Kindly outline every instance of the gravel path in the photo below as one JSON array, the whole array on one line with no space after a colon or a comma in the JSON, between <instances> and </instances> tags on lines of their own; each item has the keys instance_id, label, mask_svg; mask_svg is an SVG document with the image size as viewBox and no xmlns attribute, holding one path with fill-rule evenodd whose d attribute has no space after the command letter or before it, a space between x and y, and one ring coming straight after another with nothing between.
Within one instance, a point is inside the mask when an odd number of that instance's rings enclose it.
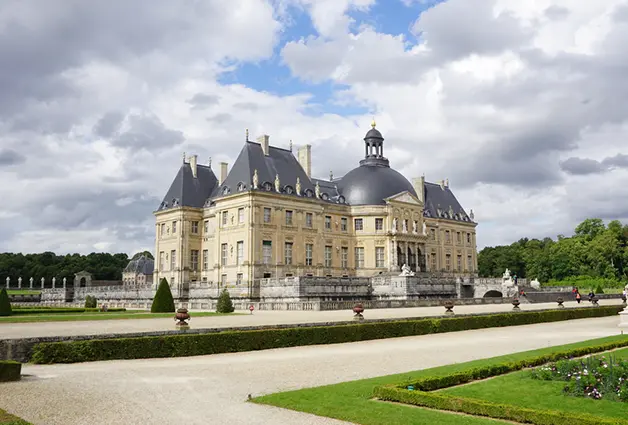
<instances>
[{"instance_id":1,"label":"gravel path","mask_svg":"<svg viewBox=\"0 0 628 425\"><path fill-rule=\"evenodd\" d=\"M175 329L173 318L158 318L156 319L137 319L62 322L0 323L0 339L52 336L89 335L112 333L126 333L171 330ZM248 314L229 316L223 316L195 317L192 311L191 328L216 328L245 326L326 322L351 320L353 313L347 310L335 311L257 311L252 315ZM416 308L374 309L365 311L365 319L424 317L443 315L444 307L422 307ZM488 305L462 306L456 306L454 311L460 314L498 312L507 312L512 310L512 304L490 304ZM538 304L524 304L520 306L522 311L540 309L555 308L557 303L540 303ZM566 302L566 307L592 308L589 302L584 302L579 305L575 302ZM620 304L622 300L616 299L600 300L600 305Z\"/></svg>"},{"instance_id":2,"label":"gravel path","mask_svg":"<svg viewBox=\"0 0 628 425\"><path fill-rule=\"evenodd\" d=\"M342 422L291 411L244 402L249 394L256 395L404 372L618 334L618 317L602 318L480 330L323 346L300 347L253 352L181 358L100 362L65 365L25 365L22 373L30 375L19 382L1 384L0 389L0 406L36 425L100 425L123 424L159 425L171 423L184 423L190 425L225 424L321 424L338 424Z\"/></svg>"}]
</instances>

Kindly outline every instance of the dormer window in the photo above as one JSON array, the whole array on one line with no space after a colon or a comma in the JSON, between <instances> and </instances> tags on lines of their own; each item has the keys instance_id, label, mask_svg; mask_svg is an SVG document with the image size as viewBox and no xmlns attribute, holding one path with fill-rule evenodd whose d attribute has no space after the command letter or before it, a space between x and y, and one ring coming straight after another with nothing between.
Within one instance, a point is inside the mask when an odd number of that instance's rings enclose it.
<instances>
[{"instance_id":1,"label":"dormer window","mask_svg":"<svg viewBox=\"0 0 628 425\"><path fill-rule=\"evenodd\" d=\"M263 186L264 190L269 191L273 190L272 189L272 184L269 182L264 182Z\"/></svg>"},{"instance_id":2,"label":"dormer window","mask_svg":"<svg viewBox=\"0 0 628 425\"><path fill-rule=\"evenodd\" d=\"M174 198L172 201L172 206L175 207L179 205L179 203L178 199Z\"/></svg>"},{"instance_id":3,"label":"dormer window","mask_svg":"<svg viewBox=\"0 0 628 425\"><path fill-rule=\"evenodd\" d=\"M313 197L314 194L312 190L310 189L306 189L305 192L306 197L311 197L309 198Z\"/></svg>"},{"instance_id":4,"label":"dormer window","mask_svg":"<svg viewBox=\"0 0 628 425\"><path fill-rule=\"evenodd\" d=\"M287 194L292 194L294 193L294 189L290 185L286 185L284 188L284 192Z\"/></svg>"},{"instance_id":5,"label":"dormer window","mask_svg":"<svg viewBox=\"0 0 628 425\"><path fill-rule=\"evenodd\" d=\"M246 189L246 185L242 182L239 182L237 186L237 190L240 192L245 190Z\"/></svg>"},{"instance_id":6,"label":"dormer window","mask_svg":"<svg viewBox=\"0 0 628 425\"><path fill-rule=\"evenodd\" d=\"M323 193L321 196L322 199L326 201L330 198L329 197L327 193Z\"/></svg>"},{"instance_id":7,"label":"dormer window","mask_svg":"<svg viewBox=\"0 0 628 425\"><path fill-rule=\"evenodd\" d=\"M339 196L338 201L339 203L343 204L345 203L345 199L344 196Z\"/></svg>"},{"instance_id":8,"label":"dormer window","mask_svg":"<svg viewBox=\"0 0 628 425\"><path fill-rule=\"evenodd\" d=\"M229 194L229 192L230 192L228 187L226 185L222 190L222 194L225 195Z\"/></svg>"}]
</instances>

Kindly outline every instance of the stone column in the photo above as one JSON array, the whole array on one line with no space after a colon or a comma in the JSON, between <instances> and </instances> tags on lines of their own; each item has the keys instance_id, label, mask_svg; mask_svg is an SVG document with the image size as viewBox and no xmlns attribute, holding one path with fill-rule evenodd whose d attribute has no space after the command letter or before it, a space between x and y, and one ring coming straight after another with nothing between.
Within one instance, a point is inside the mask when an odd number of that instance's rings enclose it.
<instances>
[{"instance_id":1,"label":"stone column","mask_svg":"<svg viewBox=\"0 0 628 425\"><path fill-rule=\"evenodd\" d=\"M398 270L397 263L397 245L395 240L393 239L391 242L391 256L390 261L391 267L391 271L396 271Z\"/></svg>"},{"instance_id":2,"label":"stone column","mask_svg":"<svg viewBox=\"0 0 628 425\"><path fill-rule=\"evenodd\" d=\"M62 281L63 289L66 289L66 278L64 277Z\"/></svg>"},{"instance_id":3,"label":"stone column","mask_svg":"<svg viewBox=\"0 0 628 425\"><path fill-rule=\"evenodd\" d=\"M8 290L10 287L10 277L6 277L6 289Z\"/></svg>"},{"instance_id":4,"label":"stone column","mask_svg":"<svg viewBox=\"0 0 628 425\"><path fill-rule=\"evenodd\" d=\"M56 279L56 277L53 277L52 280L52 288L55 289Z\"/></svg>"},{"instance_id":5,"label":"stone column","mask_svg":"<svg viewBox=\"0 0 628 425\"><path fill-rule=\"evenodd\" d=\"M22 287L22 278L20 277L18 277L18 289L21 289Z\"/></svg>"},{"instance_id":6,"label":"stone column","mask_svg":"<svg viewBox=\"0 0 628 425\"><path fill-rule=\"evenodd\" d=\"M415 259L416 265L416 271L419 272L424 270L421 270L420 255L419 256L420 249L420 245L419 243L415 243L415 255L416 261Z\"/></svg>"},{"instance_id":7,"label":"stone column","mask_svg":"<svg viewBox=\"0 0 628 425\"><path fill-rule=\"evenodd\" d=\"M41 289L44 289L45 278L43 276L41 279Z\"/></svg>"},{"instance_id":8,"label":"stone column","mask_svg":"<svg viewBox=\"0 0 628 425\"><path fill-rule=\"evenodd\" d=\"M30 289L33 289L33 278L32 276L29 280L29 285Z\"/></svg>"}]
</instances>

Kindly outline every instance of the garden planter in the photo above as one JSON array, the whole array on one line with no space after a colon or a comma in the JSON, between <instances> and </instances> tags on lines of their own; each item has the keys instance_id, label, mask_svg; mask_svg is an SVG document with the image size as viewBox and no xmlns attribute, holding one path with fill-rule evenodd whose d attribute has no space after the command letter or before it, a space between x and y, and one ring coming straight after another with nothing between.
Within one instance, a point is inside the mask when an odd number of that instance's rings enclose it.
<instances>
[{"instance_id":1,"label":"garden planter","mask_svg":"<svg viewBox=\"0 0 628 425\"><path fill-rule=\"evenodd\" d=\"M446 309L445 314L448 315L452 315L454 314L453 310L454 306L454 303L453 302L448 300L449 301L445 301L443 305L445 308Z\"/></svg>"},{"instance_id":2,"label":"garden planter","mask_svg":"<svg viewBox=\"0 0 628 425\"><path fill-rule=\"evenodd\" d=\"M364 318L362 314L364 310L364 308L362 304L356 304L353 309L354 315L354 320L363 320Z\"/></svg>"},{"instance_id":3,"label":"garden planter","mask_svg":"<svg viewBox=\"0 0 628 425\"><path fill-rule=\"evenodd\" d=\"M177 329L188 329L189 327L189 323L188 323L191 318L186 308L179 308L176 313L174 319L176 321L177 321L176 325Z\"/></svg>"},{"instance_id":4,"label":"garden planter","mask_svg":"<svg viewBox=\"0 0 628 425\"><path fill-rule=\"evenodd\" d=\"M511 302L513 306L513 310L520 310L520 306L519 308L520 303L519 299L515 298Z\"/></svg>"},{"instance_id":5,"label":"garden planter","mask_svg":"<svg viewBox=\"0 0 628 425\"><path fill-rule=\"evenodd\" d=\"M559 297L557 298L558 308L564 308L563 302L564 304L564 299L561 297Z\"/></svg>"}]
</instances>

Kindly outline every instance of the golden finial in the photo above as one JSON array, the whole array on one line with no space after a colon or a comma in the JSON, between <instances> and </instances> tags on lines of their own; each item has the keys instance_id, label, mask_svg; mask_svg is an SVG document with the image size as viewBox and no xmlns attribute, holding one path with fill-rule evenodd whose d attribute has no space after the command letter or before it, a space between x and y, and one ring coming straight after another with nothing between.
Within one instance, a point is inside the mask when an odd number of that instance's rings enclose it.
<instances>
[{"instance_id":1,"label":"golden finial","mask_svg":"<svg viewBox=\"0 0 628 425\"><path fill-rule=\"evenodd\" d=\"M371 127L374 128L376 127L376 122L374 116L371 123Z\"/></svg>"},{"instance_id":2,"label":"golden finial","mask_svg":"<svg viewBox=\"0 0 628 425\"><path fill-rule=\"evenodd\" d=\"M246 132L246 141L249 141L249 130L247 127Z\"/></svg>"}]
</instances>

